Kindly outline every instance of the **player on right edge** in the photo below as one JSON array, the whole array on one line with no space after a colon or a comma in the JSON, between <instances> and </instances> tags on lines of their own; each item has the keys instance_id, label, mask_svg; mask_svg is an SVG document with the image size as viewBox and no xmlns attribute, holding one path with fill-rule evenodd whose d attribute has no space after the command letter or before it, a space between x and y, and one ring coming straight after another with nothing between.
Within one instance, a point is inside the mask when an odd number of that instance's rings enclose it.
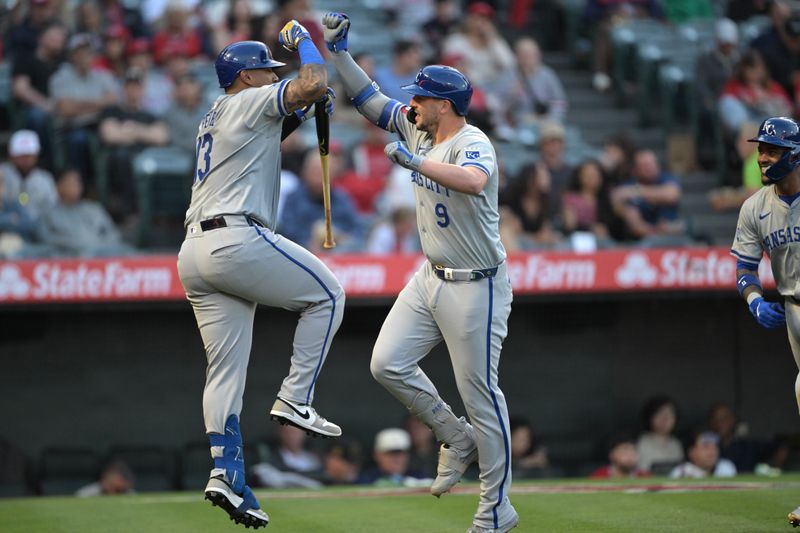
<instances>
[{"instance_id":1,"label":"player on right edge","mask_svg":"<svg viewBox=\"0 0 800 533\"><path fill-rule=\"evenodd\" d=\"M479 461L481 486L480 499L469 533L504 533L515 527L520 520L508 497L511 481L510 447L507 405L498 384L498 366L512 300L512 291L505 264L506 254L499 237L498 192L498 172L494 148L484 133L464 120L473 90L470 83L458 70L442 65L426 66L418 73L415 82L401 88L412 95L410 106L386 97L347 53L348 16L329 12L323 18L324 37L333 63L355 108L370 121L401 137L384 148L390 160L410 170L409 185L415 190L417 221L423 251L427 259L395 300L375 343L371 363L371 374L416 417L431 428L441 445L437 475L430 492L437 497L450 490L472 462ZM443 339L447 345L459 391L470 419L457 418L418 364Z\"/></svg>"},{"instance_id":2,"label":"player on right edge","mask_svg":"<svg viewBox=\"0 0 800 533\"><path fill-rule=\"evenodd\" d=\"M764 187L746 200L740 211L735 238L731 252L737 259L737 289L745 299L756 321L765 328L775 328L787 324L789 341L796 364L800 369L800 302L797 298L800 262L800 172L800 129L794 120L784 117L774 117L766 120L760 126L757 137L749 141L758 143L758 162L761 169ZM769 257L778 290L784 300L785 308L779 302L767 302L764 298L758 275L758 266L765 251ZM800 526L800 506L788 515L788 520L795 527ZM795 394L800 410L800 373L795 381Z\"/></svg>"}]
</instances>

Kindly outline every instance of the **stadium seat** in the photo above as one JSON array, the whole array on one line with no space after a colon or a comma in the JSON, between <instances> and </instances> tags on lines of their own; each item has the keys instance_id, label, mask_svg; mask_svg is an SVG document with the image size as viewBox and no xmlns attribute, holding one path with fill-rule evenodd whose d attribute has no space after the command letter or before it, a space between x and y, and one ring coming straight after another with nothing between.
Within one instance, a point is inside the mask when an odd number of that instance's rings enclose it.
<instances>
[{"instance_id":1,"label":"stadium seat","mask_svg":"<svg viewBox=\"0 0 800 533\"><path fill-rule=\"evenodd\" d=\"M176 478L176 464L174 452L159 446L151 445L119 445L108 448L107 464L114 460L121 460L130 468L135 477L134 488L137 492L158 491L166 491L175 489L177 485Z\"/></svg>"},{"instance_id":2,"label":"stadium seat","mask_svg":"<svg viewBox=\"0 0 800 533\"><path fill-rule=\"evenodd\" d=\"M83 486L97 481L99 477L100 456L97 452L89 448L69 447L47 447L40 453L36 483L38 487L38 492L44 495L65 495L74 494L76 490Z\"/></svg>"},{"instance_id":3,"label":"stadium seat","mask_svg":"<svg viewBox=\"0 0 800 533\"><path fill-rule=\"evenodd\" d=\"M136 182L139 211L139 222L135 237L137 245L174 246L182 240L183 232L182 222L190 201L194 164L193 156L174 147L156 147L145 149L133 159L133 172ZM158 220L165 223L158 233L161 240L153 241L152 225Z\"/></svg>"}]
</instances>

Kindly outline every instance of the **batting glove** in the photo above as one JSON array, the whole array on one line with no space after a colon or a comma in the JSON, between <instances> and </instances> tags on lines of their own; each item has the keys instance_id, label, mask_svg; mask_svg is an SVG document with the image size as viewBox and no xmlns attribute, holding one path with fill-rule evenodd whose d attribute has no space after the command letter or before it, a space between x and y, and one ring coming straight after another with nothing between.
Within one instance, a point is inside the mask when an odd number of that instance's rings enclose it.
<instances>
[{"instance_id":1,"label":"batting glove","mask_svg":"<svg viewBox=\"0 0 800 533\"><path fill-rule=\"evenodd\" d=\"M323 15L322 21L324 38L327 48L332 52L336 52L347 51L348 47L348 35L350 24L350 20L346 14L329 12Z\"/></svg>"},{"instance_id":2,"label":"batting glove","mask_svg":"<svg viewBox=\"0 0 800 533\"><path fill-rule=\"evenodd\" d=\"M336 92L330 87L328 87L325 95L318 101L325 102L325 110L328 115L332 115L334 111L334 102L336 98ZM295 115L299 118L302 123L313 115L314 103L309 105L295 111Z\"/></svg>"},{"instance_id":3,"label":"batting glove","mask_svg":"<svg viewBox=\"0 0 800 533\"><path fill-rule=\"evenodd\" d=\"M772 303L765 301L763 297L756 297L749 305L750 312L761 326L769 329L778 327L785 324L785 311L780 303Z\"/></svg>"},{"instance_id":4,"label":"batting glove","mask_svg":"<svg viewBox=\"0 0 800 533\"><path fill-rule=\"evenodd\" d=\"M396 141L386 145L384 151L387 157L392 161L408 169L419 172L422 164L426 158L422 156L412 153L405 142L400 141Z\"/></svg>"},{"instance_id":5,"label":"batting glove","mask_svg":"<svg viewBox=\"0 0 800 533\"><path fill-rule=\"evenodd\" d=\"M298 46L301 41L305 39L311 39L310 34L307 29L296 20L292 20L287 22L280 32L279 35L278 41L286 50L294 52L298 50Z\"/></svg>"}]
</instances>

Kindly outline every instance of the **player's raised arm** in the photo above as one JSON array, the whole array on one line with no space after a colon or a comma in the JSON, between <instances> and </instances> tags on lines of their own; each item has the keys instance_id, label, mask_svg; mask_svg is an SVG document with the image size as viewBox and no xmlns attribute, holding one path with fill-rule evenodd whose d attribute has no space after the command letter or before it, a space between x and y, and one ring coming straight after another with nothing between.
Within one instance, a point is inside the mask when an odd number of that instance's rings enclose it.
<instances>
[{"instance_id":1,"label":"player's raised arm","mask_svg":"<svg viewBox=\"0 0 800 533\"><path fill-rule=\"evenodd\" d=\"M279 35L279 42L286 50L299 52L301 63L297 78L290 81L286 88L284 99L284 105L287 111L294 111L305 107L323 98L326 94L328 78L324 60L311 39L308 30L295 20L291 20L284 26Z\"/></svg>"},{"instance_id":2,"label":"player's raised arm","mask_svg":"<svg viewBox=\"0 0 800 533\"><path fill-rule=\"evenodd\" d=\"M340 76L348 97L360 113L373 123L386 130L403 134L398 128L397 119L403 106L401 102L390 98L380 92L379 88L356 63L348 52L348 36L350 25L350 19L344 13L327 13L323 16L322 23L325 42L330 52L330 61Z\"/></svg>"}]
</instances>

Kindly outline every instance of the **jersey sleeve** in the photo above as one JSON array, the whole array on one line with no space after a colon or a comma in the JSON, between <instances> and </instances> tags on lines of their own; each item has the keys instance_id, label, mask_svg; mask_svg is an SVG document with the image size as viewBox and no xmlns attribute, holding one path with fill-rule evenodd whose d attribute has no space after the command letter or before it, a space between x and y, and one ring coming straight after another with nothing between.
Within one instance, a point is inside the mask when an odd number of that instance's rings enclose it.
<instances>
[{"instance_id":1,"label":"jersey sleeve","mask_svg":"<svg viewBox=\"0 0 800 533\"><path fill-rule=\"evenodd\" d=\"M747 202L741 208L731 253L737 260L737 264L750 270L757 270L763 254L764 249L761 241L758 236L755 218L751 203Z\"/></svg>"},{"instance_id":2,"label":"jersey sleeve","mask_svg":"<svg viewBox=\"0 0 800 533\"><path fill-rule=\"evenodd\" d=\"M398 134L402 140L407 142L416 136L417 130L416 125L410 122L407 117L411 107L400 102L392 99L386 105L379 121L378 125L390 131ZM381 122L384 122L384 116L386 126L381 126Z\"/></svg>"},{"instance_id":3,"label":"jersey sleeve","mask_svg":"<svg viewBox=\"0 0 800 533\"><path fill-rule=\"evenodd\" d=\"M491 145L487 139L472 135L468 135L457 141L454 147L456 158L454 164L464 167L476 167L491 177L495 170L497 165L494 151Z\"/></svg>"},{"instance_id":4,"label":"jersey sleeve","mask_svg":"<svg viewBox=\"0 0 800 533\"><path fill-rule=\"evenodd\" d=\"M251 128L255 127L258 120L263 116L270 118L281 118L289 116L292 112L287 112L284 102L286 88L290 80L281 80L280 82L266 86L247 90L241 92L242 104L240 111L242 113L244 122Z\"/></svg>"}]
</instances>

